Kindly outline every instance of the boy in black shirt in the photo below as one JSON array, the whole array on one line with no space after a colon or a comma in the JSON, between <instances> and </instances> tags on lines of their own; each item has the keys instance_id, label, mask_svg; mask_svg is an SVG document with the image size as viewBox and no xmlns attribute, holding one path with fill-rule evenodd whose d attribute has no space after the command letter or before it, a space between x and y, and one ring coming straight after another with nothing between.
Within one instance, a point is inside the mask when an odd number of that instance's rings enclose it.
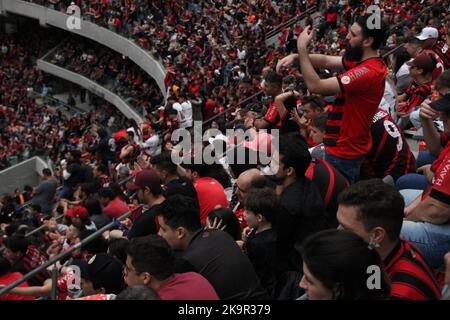
<instances>
[{"instance_id":1,"label":"boy in black shirt","mask_svg":"<svg viewBox=\"0 0 450 320\"><path fill-rule=\"evenodd\" d=\"M274 291L276 283L275 267L276 247L276 233L272 228L272 222L276 215L276 211L279 206L279 199L275 192L269 188L253 189L249 191L245 201L245 219L251 230L244 245L244 250L249 258L263 286L273 299L274 297Z\"/></svg>"}]
</instances>

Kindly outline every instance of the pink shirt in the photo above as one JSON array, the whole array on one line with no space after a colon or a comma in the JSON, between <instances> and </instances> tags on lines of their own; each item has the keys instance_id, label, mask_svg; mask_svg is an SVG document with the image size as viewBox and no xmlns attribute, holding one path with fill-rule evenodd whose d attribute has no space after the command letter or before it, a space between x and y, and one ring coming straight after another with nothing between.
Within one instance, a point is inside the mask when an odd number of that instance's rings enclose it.
<instances>
[{"instance_id":1,"label":"pink shirt","mask_svg":"<svg viewBox=\"0 0 450 320\"><path fill-rule=\"evenodd\" d=\"M194 272L188 272L186 273L176 274L165 281L158 292L161 300L220 300L215 290L206 278L199 274Z\"/></svg>"}]
</instances>

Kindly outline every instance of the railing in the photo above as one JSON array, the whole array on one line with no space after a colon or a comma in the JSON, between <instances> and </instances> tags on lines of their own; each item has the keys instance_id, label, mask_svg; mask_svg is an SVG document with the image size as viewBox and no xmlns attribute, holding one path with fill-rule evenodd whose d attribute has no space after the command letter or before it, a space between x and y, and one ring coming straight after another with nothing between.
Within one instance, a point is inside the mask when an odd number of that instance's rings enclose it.
<instances>
[{"instance_id":1,"label":"railing","mask_svg":"<svg viewBox=\"0 0 450 320\"><path fill-rule=\"evenodd\" d=\"M116 225L114 221L95 231L95 232L86 238L69 249L65 251L50 259L39 267L23 276L23 277L1 289L0 290L0 295L4 294L8 292L22 283L28 280L37 274L38 274L50 266L70 255L73 252L80 249L85 245L100 236L106 231L110 229ZM56 277L57 276L55 270L52 273L52 299L55 299ZM131 215L132 211L131 209L116 220L121 221L127 219Z\"/></svg>"},{"instance_id":2,"label":"railing","mask_svg":"<svg viewBox=\"0 0 450 320\"><path fill-rule=\"evenodd\" d=\"M112 104L124 115L128 118L135 119L138 123L142 123L142 118L134 109L134 108L127 103L116 94L107 89L94 81L84 76L59 66L53 64L49 62L40 59L37 61L37 65L40 70L44 71L53 75L71 82L83 87L89 91L99 96Z\"/></svg>"},{"instance_id":3,"label":"railing","mask_svg":"<svg viewBox=\"0 0 450 320\"><path fill-rule=\"evenodd\" d=\"M42 25L50 25L93 40L114 50L129 58L149 74L156 82L162 93L165 94L165 85L164 81L166 74L165 67L151 55L151 53L141 47L133 41L121 35L86 20L82 20L81 29L68 30L67 25L67 20L69 16L66 14L49 8L45 6L26 1L14 0L0 0L0 11L7 12L36 19L38 19Z\"/></svg>"}]
</instances>

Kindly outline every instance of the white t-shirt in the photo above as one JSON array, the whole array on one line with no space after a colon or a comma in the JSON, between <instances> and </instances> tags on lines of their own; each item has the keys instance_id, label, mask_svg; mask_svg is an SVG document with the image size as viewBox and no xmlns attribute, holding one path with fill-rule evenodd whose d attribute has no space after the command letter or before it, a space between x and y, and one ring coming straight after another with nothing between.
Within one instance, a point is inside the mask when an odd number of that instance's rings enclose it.
<instances>
[{"instance_id":1,"label":"white t-shirt","mask_svg":"<svg viewBox=\"0 0 450 320\"><path fill-rule=\"evenodd\" d=\"M159 137L158 135L154 135L149 138L143 143L144 149L146 154L150 156L154 156L156 153L158 149L159 145Z\"/></svg>"},{"instance_id":2,"label":"white t-shirt","mask_svg":"<svg viewBox=\"0 0 450 320\"><path fill-rule=\"evenodd\" d=\"M385 89L383 97L380 103L379 107L388 113L392 116L395 121L397 117L396 112L396 108L397 100L393 89L389 81L385 80Z\"/></svg>"},{"instance_id":3,"label":"white t-shirt","mask_svg":"<svg viewBox=\"0 0 450 320\"><path fill-rule=\"evenodd\" d=\"M192 127L193 118L192 120L192 105L190 101L186 101L181 104L177 102L173 104L173 109L177 111L178 112L177 119L179 123L179 127L182 128Z\"/></svg>"}]
</instances>

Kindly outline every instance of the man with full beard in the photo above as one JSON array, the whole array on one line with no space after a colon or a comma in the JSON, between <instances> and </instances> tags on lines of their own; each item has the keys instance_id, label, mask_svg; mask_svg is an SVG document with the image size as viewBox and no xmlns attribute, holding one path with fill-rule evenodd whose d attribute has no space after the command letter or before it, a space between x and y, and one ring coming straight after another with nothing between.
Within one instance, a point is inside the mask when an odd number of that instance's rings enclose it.
<instances>
[{"instance_id":1,"label":"man with full beard","mask_svg":"<svg viewBox=\"0 0 450 320\"><path fill-rule=\"evenodd\" d=\"M351 27L347 36L347 44L344 56L332 56L317 54L309 54L308 46L315 34L309 25L299 36L297 44L299 53L285 57L277 64L277 70L299 59L302 73L310 94L333 95L337 94L335 102L328 114L326 132L324 137L325 151L325 159L337 169L347 176L351 182L359 181L360 168L365 156L370 150L372 145L370 132L371 120L376 112L384 93L385 80L387 73L387 68L377 50L384 44L387 35L384 27L371 26L369 17L360 17ZM346 71L336 77L325 79L320 79L314 68L337 69L343 69Z\"/></svg>"}]
</instances>

